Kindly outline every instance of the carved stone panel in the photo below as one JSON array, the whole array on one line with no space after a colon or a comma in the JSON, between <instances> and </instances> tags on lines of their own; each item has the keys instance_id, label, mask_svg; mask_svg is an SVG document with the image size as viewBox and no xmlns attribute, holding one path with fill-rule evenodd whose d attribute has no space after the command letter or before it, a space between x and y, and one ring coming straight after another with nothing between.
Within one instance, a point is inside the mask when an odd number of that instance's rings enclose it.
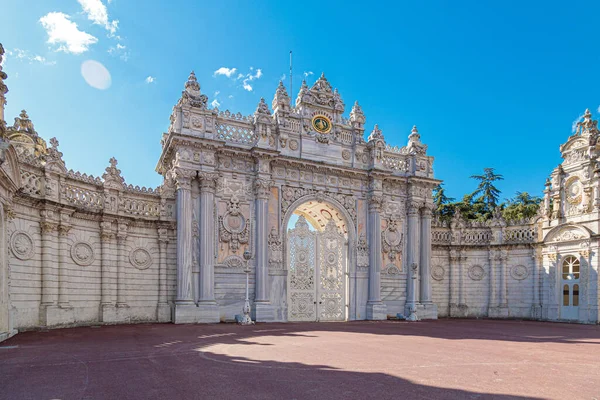
<instances>
[{"instance_id":1,"label":"carved stone panel","mask_svg":"<svg viewBox=\"0 0 600 400\"><path fill-rule=\"evenodd\" d=\"M81 266L89 266L94 262L95 258L94 250L92 246L86 242L80 241L73 244L70 251L73 261L77 264Z\"/></svg>"},{"instance_id":2,"label":"carved stone panel","mask_svg":"<svg viewBox=\"0 0 600 400\"><path fill-rule=\"evenodd\" d=\"M35 252L34 242L32 237L26 232L22 231L15 231L11 236L10 242L12 253L18 258L22 260L27 260L32 258Z\"/></svg>"}]
</instances>

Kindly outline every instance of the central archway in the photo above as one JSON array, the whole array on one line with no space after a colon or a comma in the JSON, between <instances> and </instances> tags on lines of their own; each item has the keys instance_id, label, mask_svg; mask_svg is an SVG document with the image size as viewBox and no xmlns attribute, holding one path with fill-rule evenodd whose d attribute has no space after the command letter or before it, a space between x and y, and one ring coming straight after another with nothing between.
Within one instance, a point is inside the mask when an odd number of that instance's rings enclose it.
<instances>
[{"instance_id":1,"label":"central archway","mask_svg":"<svg viewBox=\"0 0 600 400\"><path fill-rule=\"evenodd\" d=\"M287 321L341 321L349 319L351 313L350 306L353 295L350 279L350 272L354 270L355 260L355 226L348 212L335 199L306 196L292 203L284 217L282 229L284 233L284 264L287 271L286 287Z\"/></svg>"}]
</instances>

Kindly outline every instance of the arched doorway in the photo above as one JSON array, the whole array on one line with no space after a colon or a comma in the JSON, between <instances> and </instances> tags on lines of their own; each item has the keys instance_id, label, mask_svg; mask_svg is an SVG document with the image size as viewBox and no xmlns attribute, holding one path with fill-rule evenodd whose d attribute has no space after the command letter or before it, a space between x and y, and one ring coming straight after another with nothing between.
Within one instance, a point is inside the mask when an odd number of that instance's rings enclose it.
<instances>
[{"instance_id":1,"label":"arched doorway","mask_svg":"<svg viewBox=\"0 0 600 400\"><path fill-rule=\"evenodd\" d=\"M560 318L566 320L577 320L579 316L580 282L580 268L581 264L579 258L573 255L569 255L562 260L561 279L562 296L561 301L561 311Z\"/></svg>"},{"instance_id":2,"label":"arched doorway","mask_svg":"<svg viewBox=\"0 0 600 400\"><path fill-rule=\"evenodd\" d=\"M344 213L331 203L312 201L306 201L295 208L286 225L286 252L288 321L342 321L348 319L348 286L349 252L348 227Z\"/></svg>"}]
</instances>

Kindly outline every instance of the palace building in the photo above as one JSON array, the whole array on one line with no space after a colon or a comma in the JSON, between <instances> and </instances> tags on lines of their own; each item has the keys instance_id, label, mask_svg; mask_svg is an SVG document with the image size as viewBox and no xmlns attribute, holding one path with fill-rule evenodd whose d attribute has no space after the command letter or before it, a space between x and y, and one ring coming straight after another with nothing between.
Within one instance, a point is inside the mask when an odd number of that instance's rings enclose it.
<instances>
[{"instance_id":1,"label":"palace building","mask_svg":"<svg viewBox=\"0 0 600 400\"><path fill-rule=\"evenodd\" d=\"M368 124L358 101L348 110L340 94L322 74L310 88L304 81L294 100L280 81L270 105L262 98L251 116L211 108L192 71L170 116L169 130L161 136L162 151L155 170L165 179L157 189L127 185L113 158L101 178L66 169L57 138L43 140L25 110L9 126L3 122L7 75L0 69L0 203L0 340L20 330L81 325L146 322L209 323L234 320L243 308L249 268L251 316L257 321L305 321L382 320L400 313L411 319L434 319L440 317L485 317L598 322L598 233L600 229L600 171L597 123L587 111L576 132L560 148L564 161L553 171L544 191L544 202L536 219L506 222L500 214L485 223L468 222L457 213L451 223L441 223L433 215L432 189L440 182L434 176L433 159L415 126L408 135L405 147L389 146L380 127Z\"/></svg>"}]
</instances>

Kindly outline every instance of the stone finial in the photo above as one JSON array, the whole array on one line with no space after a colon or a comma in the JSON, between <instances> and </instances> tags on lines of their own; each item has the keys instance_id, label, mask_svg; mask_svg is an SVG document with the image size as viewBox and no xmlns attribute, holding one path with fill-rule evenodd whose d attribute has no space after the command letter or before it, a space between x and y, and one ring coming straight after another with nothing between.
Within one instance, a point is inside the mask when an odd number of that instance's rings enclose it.
<instances>
[{"instance_id":1,"label":"stone finial","mask_svg":"<svg viewBox=\"0 0 600 400\"><path fill-rule=\"evenodd\" d=\"M283 110L288 111L290 106L290 98L282 81L280 80L274 97L272 102L272 106L273 110Z\"/></svg>"},{"instance_id":2,"label":"stone finial","mask_svg":"<svg viewBox=\"0 0 600 400\"><path fill-rule=\"evenodd\" d=\"M416 126L417 125L414 125L409 136L409 141L414 142L420 142L420 135Z\"/></svg>"},{"instance_id":3,"label":"stone finial","mask_svg":"<svg viewBox=\"0 0 600 400\"><path fill-rule=\"evenodd\" d=\"M117 164L118 164L117 160L112 156L109 161L109 166L105 170L105 172L102 177L104 180L105 186L112 188L118 189L123 187L125 183L124 179L121 175L121 170L117 168Z\"/></svg>"},{"instance_id":4,"label":"stone finial","mask_svg":"<svg viewBox=\"0 0 600 400\"><path fill-rule=\"evenodd\" d=\"M6 100L5 96L8 91L8 88L4 82L4 80L8 77L6 73L2 71L2 64L3 58L5 51L1 43L0 44L0 133L3 137L5 134L4 107L6 104Z\"/></svg>"},{"instance_id":5,"label":"stone finial","mask_svg":"<svg viewBox=\"0 0 600 400\"><path fill-rule=\"evenodd\" d=\"M384 137L381 130L379 129L378 124L375 124L373 131L371 133L368 138L368 142L377 141L385 141Z\"/></svg>"},{"instance_id":6,"label":"stone finial","mask_svg":"<svg viewBox=\"0 0 600 400\"><path fill-rule=\"evenodd\" d=\"M357 100L355 102L350 113L350 121L355 128L363 129L363 126L366 120L362 109Z\"/></svg>"},{"instance_id":7,"label":"stone finial","mask_svg":"<svg viewBox=\"0 0 600 400\"><path fill-rule=\"evenodd\" d=\"M200 90L200 85L198 82L195 74L192 70L185 84L185 89L186 91L190 91L199 92Z\"/></svg>"},{"instance_id":8,"label":"stone finial","mask_svg":"<svg viewBox=\"0 0 600 400\"><path fill-rule=\"evenodd\" d=\"M13 127L13 131L26 132L32 134L36 133L34 126L27 113L26 110L22 110L19 117L15 117Z\"/></svg>"},{"instance_id":9,"label":"stone finial","mask_svg":"<svg viewBox=\"0 0 600 400\"><path fill-rule=\"evenodd\" d=\"M267 104L266 103L263 97L262 99L262 96L255 112L255 115L269 115L271 114Z\"/></svg>"},{"instance_id":10,"label":"stone finial","mask_svg":"<svg viewBox=\"0 0 600 400\"><path fill-rule=\"evenodd\" d=\"M576 125L576 134L588 137L599 133L597 125L598 121L592 119L592 115L589 109L586 109L583 117L583 121L578 122Z\"/></svg>"},{"instance_id":11,"label":"stone finial","mask_svg":"<svg viewBox=\"0 0 600 400\"><path fill-rule=\"evenodd\" d=\"M207 107L208 97L201 93L201 88L198 82L194 71L191 72L184 86L184 90L181 97L176 105L179 107L187 105L205 110Z\"/></svg>"}]
</instances>

